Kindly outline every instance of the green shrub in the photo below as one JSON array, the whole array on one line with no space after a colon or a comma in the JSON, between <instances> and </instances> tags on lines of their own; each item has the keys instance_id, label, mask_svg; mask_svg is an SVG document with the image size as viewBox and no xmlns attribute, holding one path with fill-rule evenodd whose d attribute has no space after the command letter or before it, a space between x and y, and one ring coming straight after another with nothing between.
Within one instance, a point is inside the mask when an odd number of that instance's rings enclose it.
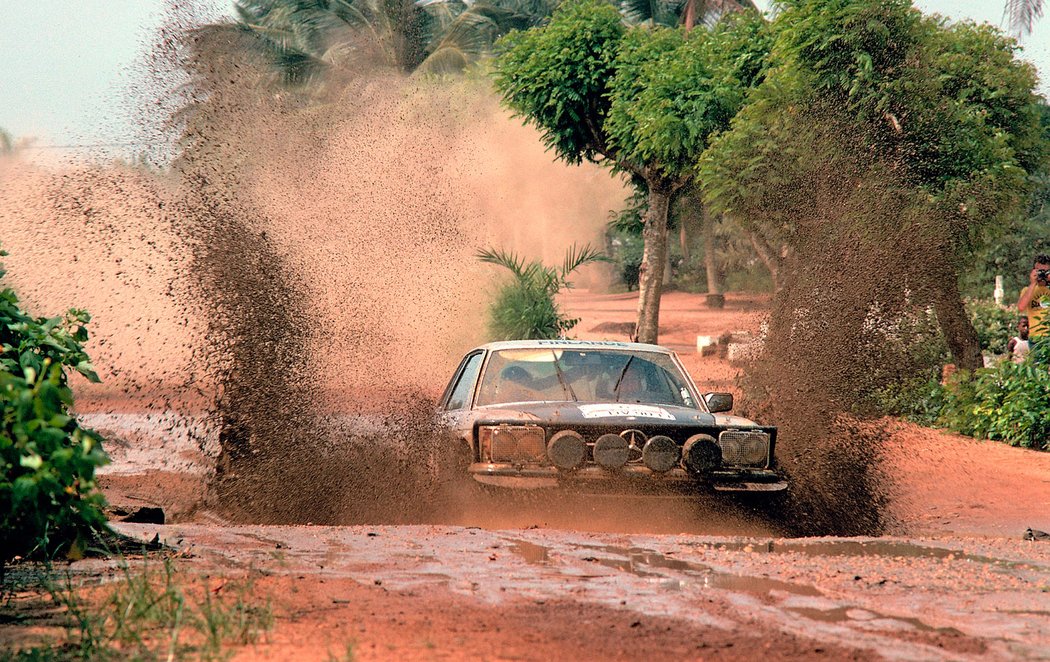
<instances>
[{"instance_id":1,"label":"green shrub","mask_svg":"<svg viewBox=\"0 0 1050 662\"><path fill-rule=\"evenodd\" d=\"M628 291L637 290L639 285L640 271L643 256L644 244L641 235L617 230L610 230L607 235L607 242L610 247L610 254L617 273Z\"/></svg>"},{"instance_id":2,"label":"green shrub","mask_svg":"<svg viewBox=\"0 0 1050 662\"><path fill-rule=\"evenodd\" d=\"M514 281L500 287L490 308L489 335L495 340L528 339L545 339L556 338L568 332L574 327L578 320L565 317L559 310L552 296L546 288L533 283L522 283Z\"/></svg>"},{"instance_id":3,"label":"green shrub","mask_svg":"<svg viewBox=\"0 0 1050 662\"><path fill-rule=\"evenodd\" d=\"M995 354L1004 354L1009 340L1016 332L1017 321L1019 314L1016 309L1004 308L998 305L994 301L986 299L972 299L966 301L966 307L979 339L982 350Z\"/></svg>"},{"instance_id":4,"label":"green shrub","mask_svg":"<svg viewBox=\"0 0 1050 662\"><path fill-rule=\"evenodd\" d=\"M945 398L945 390L937 379L917 376L883 388L877 391L875 398L878 411L887 415L900 417L918 424L928 426L935 425L940 419Z\"/></svg>"},{"instance_id":5,"label":"green shrub","mask_svg":"<svg viewBox=\"0 0 1050 662\"><path fill-rule=\"evenodd\" d=\"M35 318L20 310L18 297L9 287L0 291L0 405L3 411L0 432L0 565L16 556L50 555L81 550L88 535L104 525L103 499L95 490L94 470L107 461L98 434L80 427L67 408L72 405L72 392L67 383L65 369L71 369L94 381L99 381L81 344L87 339L88 313L73 309L60 318Z\"/></svg>"},{"instance_id":6,"label":"green shrub","mask_svg":"<svg viewBox=\"0 0 1050 662\"><path fill-rule=\"evenodd\" d=\"M543 265L538 261L527 262L511 253L500 250L480 250L476 257L481 261L504 267L513 273L514 279L500 287L489 311L489 334L495 340L534 339L546 339L563 337L578 323L578 319L568 318L559 310L554 298L562 289L571 287L567 277L582 265L595 262L607 262L608 258L589 246L579 248L574 244L568 252L560 269Z\"/></svg>"},{"instance_id":7,"label":"green shrub","mask_svg":"<svg viewBox=\"0 0 1050 662\"><path fill-rule=\"evenodd\" d=\"M961 373L953 377L945 391L945 401L941 412L940 423L955 431L975 437L1002 441L1027 448L1045 449L1050 441L1050 371L1045 364L1030 360L1019 365L1005 360L993 368L977 370L973 375Z\"/></svg>"}]
</instances>

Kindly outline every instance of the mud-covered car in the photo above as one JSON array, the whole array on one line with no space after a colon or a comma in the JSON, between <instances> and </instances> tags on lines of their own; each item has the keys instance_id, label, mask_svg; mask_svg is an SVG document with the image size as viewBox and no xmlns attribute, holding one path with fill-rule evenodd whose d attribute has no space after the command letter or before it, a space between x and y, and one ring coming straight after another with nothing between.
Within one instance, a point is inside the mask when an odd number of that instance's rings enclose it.
<instances>
[{"instance_id":1,"label":"mud-covered car","mask_svg":"<svg viewBox=\"0 0 1050 662\"><path fill-rule=\"evenodd\" d=\"M527 488L560 487L604 491L671 491L693 493L707 490L775 493L788 487L773 463L777 429L723 413L733 409L733 395L725 393L700 394L673 351L652 344L555 340L533 340L491 343L467 352L448 385L439 404L439 415L469 458L469 472L476 481L494 486Z\"/></svg>"}]
</instances>

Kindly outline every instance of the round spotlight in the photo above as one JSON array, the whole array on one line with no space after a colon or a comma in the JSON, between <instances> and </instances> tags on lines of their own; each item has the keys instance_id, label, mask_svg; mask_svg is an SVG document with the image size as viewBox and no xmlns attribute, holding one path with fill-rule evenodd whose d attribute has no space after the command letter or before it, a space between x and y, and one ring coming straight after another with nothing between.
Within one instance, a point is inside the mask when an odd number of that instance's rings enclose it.
<instances>
[{"instance_id":1,"label":"round spotlight","mask_svg":"<svg viewBox=\"0 0 1050 662\"><path fill-rule=\"evenodd\" d=\"M675 442L667 436L658 435L649 439L644 446L642 452L642 458L645 465L655 472L667 472L678 464L681 454L679 448Z\"/></svg>"},{"instance_id":2,"label":"round spotlight","mask_svg":"<svg viewBox=\"0 0 1050 662\"><path fill-rule=\"evenodd\" d=\"M628 441L615 434L604 434L596 441L593 451L594 460L603 467L610 469L622 468L629 459L630 450Z\"/></svg>"},{"instance_id":3,"label":"round spotlight","mask_svg":"<svg viewBox=\"0 0 1050 662\"><path fill-rule=\"evenodd\" d=\"M569 430L563 430L553 435L547 445L547 455L551 462L558 468L564 470L574 470L583 464L586 458L587 449L585 441L579 433Z\"/></svg>"},{"instance_id":4,"label":"round spotlight","mask_svg":"<svg viewBox=\"0 0 1050 662\"><path fill-rule=\"evenodd\" d=\"M706 473L716 469L721 465L721 450L713 436L705 434L697 434L689 438L684 445L682 453L682 462L688 470L696 474Z\"/></svg>"}]
</instances>

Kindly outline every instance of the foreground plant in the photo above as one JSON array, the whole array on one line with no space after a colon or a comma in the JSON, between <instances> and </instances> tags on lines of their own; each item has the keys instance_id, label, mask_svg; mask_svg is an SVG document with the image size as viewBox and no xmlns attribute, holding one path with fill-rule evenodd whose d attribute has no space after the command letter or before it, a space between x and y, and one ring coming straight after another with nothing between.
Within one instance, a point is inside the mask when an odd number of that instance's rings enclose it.
<instances>
[{"instance_id":1,"label":"foreground plant","mask_svg":"<svg viewBox=\"0 0 1050 662\"><path fill-rule=\"evenodd\" d=\"M610 261L607 257L589 245L581 247L573 245L567 253L560 269L544 265L538 259L528 262L511 252L495 249L479 250L476 256L480 261L505 267L514 275L514 280L502 286L490 308L489 331L494 340L531 339L544 339L564 337L580 320L566 317L556 305L555 296L563 289L572 287L567 277L579 268L589 263Z\"/></svg>"},{"instance_id":2,"label":"foreground plant","mask_svg":"<svg viewBox=\"0 0 1050 662\"><path fill-rule=\"evenodd\" d=\"M101 438L93 431L81 428L69 411L74 399L67 381L67 370L77 372L93 382L99 381L83 347L89 315L83 310L70 310L62 317L36 318L21 310L17 295L10 287L0 291L0 448L0 571L4 563L18 556L42 555L49 558L57 554L78 555L85 549L88 538L105 525L102 496L96 491L95 470L109 460L101 448ZM6 273L0 267L0 278Z\"/></svg>"},{"instance_id":3,"label":"foreground plant","mask_svg":"<svg viewBox=\"0 0 1050 662\"><path fill-rule=\"evenodd\" d=\"M220 580L216 583L182 576L174 559L165 558L161 564L150 563L148 556L138 568L121 561L117 580L99 586L69 574L57 576L50 565L40 565L40 574L20 587L19 596L0 604L0 618L13 608L28 629L19 649L0 646L0 660L162 660L185 659L220 660L230 658L232 647L254 644L274 625L274 616L269 598L260 596L251 576L241 580ZM50 631L56 625L62 628L64 636L58 639L41 637L37 633Z\"/></svg>"}]
</instances>

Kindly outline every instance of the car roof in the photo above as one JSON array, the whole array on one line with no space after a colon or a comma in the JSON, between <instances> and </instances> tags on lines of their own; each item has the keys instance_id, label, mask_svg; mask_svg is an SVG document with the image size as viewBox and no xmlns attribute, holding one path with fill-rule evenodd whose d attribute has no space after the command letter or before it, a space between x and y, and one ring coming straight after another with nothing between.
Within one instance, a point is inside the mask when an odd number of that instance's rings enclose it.
<instances>
[{"instance_id":1,"label":"car roof","mask_svg":"<svg viewBox=\"0 0 1050 662\"><path fill-rule=\"evenodd\" d=\"M527 349L544 348L586 350L611 349L652 352L667 354L671 354L672 350L661 346L652 344L611 341L572 340L564 339L550 339L548 340L522 340L494 342L479 346L472 351L482 350L493 351L512 349Z\"/></svg>"}]
</instances>

